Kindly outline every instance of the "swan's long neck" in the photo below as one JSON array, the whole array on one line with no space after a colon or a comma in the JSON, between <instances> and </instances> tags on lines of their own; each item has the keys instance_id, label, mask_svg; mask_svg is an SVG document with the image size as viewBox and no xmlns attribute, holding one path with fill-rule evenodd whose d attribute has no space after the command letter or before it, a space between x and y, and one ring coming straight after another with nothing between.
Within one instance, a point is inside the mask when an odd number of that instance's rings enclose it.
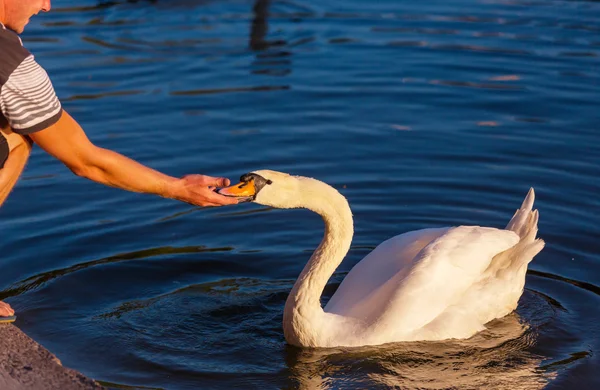
<instances>
[{"instance_id":1,"label":"swan's long neck","mask_svg":"<svg viewBox=\"0 0 600 390\"><path fill-rule=\"evenodd\" d=\"M353 221L351 211L346 199L333 188L323 183L313 179L305 179L301 185L301 194L303 206L321 215L325 224L325 230L324 237L299 276L286 302L284 313L284 333L289 343L297 345L308 346L315 344L316 338L323 337L327 329L322 328L326 325L318 320L325 315L320 303L321 295L329 279L346 255L350 247L353 234Z\"/></svg>"}]
</instances>

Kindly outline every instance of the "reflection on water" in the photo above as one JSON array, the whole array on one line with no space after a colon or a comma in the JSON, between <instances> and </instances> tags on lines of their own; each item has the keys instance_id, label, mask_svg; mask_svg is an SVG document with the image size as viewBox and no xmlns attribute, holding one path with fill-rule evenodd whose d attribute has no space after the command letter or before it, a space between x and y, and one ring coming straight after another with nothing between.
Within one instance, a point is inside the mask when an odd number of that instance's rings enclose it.
<instances>
[{"instance_id":1,"label":"reflection on water","mask_svg":"<svg viewBox=\"0 0 600 390\"><path fill-rule=\"evenodd\" d=\"M302 350L286 346L281 327L283 306L292 284L320 239L323 227L318 215L296 210L275 210L248 204L229 208L205 209L101 187L77 178L37 148L18 187L0 211L0 295L17 309L19 326L58 355L63 363L116 388L446 388L577 389L598 388L600 300L600 225L592 210L599 209L599 110L600 3L594 1L436 0L428 2L360 1L188 0L55 0L52 12L33 18L22 39L50 75L65 107L81 122L92 140L175 176L196 172L235 178L255 169L274 169L325 180L348 198L354 214L356 236L348 256L323 292L325 303L348 270L377 244L393 235L416 229L465 224L504 227L529 187L537 189L541 236L548 245L532 263L517 313L489 324L489 329L468 340L433 343L403 343L360 349Z\"/></svg>"},{"instance_id":2,"label":"reflection on water","mask_svg":"<svg viewBox=\"0 0 600 390\"><path fill-rule=\"evenodd\" d=\"M254 15L252 22L250 34L250 40L249 44L252 50L259 51L267 49L271 44L265 39L268 31L268 26L267 22L270 0L258 0L254 5L253 11Z\"/></svg>"},{"instance_id":3,"label":"reflection on water","mask_svg":"<svg viewBox=\"0 0 600 390\"><path fill-rule=\"evenodd\" d=\"M254 15L251 26L249 47L253 50L257 52L253 67L252 73L260 75L281 76L285 76L289 74L292 68L291 57L292 53L287 48L289 45L286 40L281 39L270 41L266 38L268 31L268 24L270 0L259 0L255 2L253 9Z\"/></svg>"},{"instance_id":4,"label":"reflection on water","mask_svg":"<svg viewBox=\"0 0 600 390\"><path fill-rule=\"evenodd\" d=\"M253 86L251 87L223 88L221 89L204 89L200 90L180 91L175 91L171 92L171 95L201 95L212 94L229 93L250 92L273 91L285 90L290 88L287 86Z\"/></svg>"},{"instance_id":5,"label":"reflection on water","mask_svg":"<svg viewBox=\"0 0 600 390\"><path fill-rule=\"evenodd\" d=\"M548 372L539 369L543 357L527 352L527 347L535 343L535 331L530 330L520 320L518 315L512 314L488 325L488 330L468 340L430 343L410 343L394 344L377 347L342 350L296 350L289 353L287 362L290 367L292 377L301 389L326 389L343 387L349 376L357 376L352 382L354 388L417 388L421 389L480 388L542 389L556 374ZM367 375L355 374L366 370Z\"/></svg>"}]
</instances>

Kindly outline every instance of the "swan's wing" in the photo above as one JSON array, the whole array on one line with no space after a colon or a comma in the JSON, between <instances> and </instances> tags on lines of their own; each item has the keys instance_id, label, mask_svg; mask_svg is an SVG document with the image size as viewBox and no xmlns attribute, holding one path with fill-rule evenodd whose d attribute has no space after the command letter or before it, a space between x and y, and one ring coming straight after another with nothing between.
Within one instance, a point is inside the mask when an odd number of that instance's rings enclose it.
<instances>
[{"instance_id":1,"label":"swan's wing","mask_svg":"<svg viewBox=\"0 0 600 390\"><path fill-rule=\"evenodd\" d=\"M416 255L432 241L446 233L451 228L432 228L408 232L388 239L379 245L351 269L325 307L325 312L351 316L352 308L389 280L391 276L396 275L404 268L411 265Z\"/></svg>"},{"instance_id":2,"label":"swan's wing","mask_svg":"<svg viewBox=\"0 0 600 390\"><path fill-rule=\"evenodd\" d=\"M387 278L375 286L371 280L367 284L373 288L361 297L346 292L356 289L363 291L361 284L367 278L354 277L351 284L346 286L344 291L338 291L334 296L343 293L356 299L352 301L344 296L337 297L336 304L337 313L361 319L365 325L375 327L379 335L387 335L398 330L404 331L421 329L440 315L450 306L456 303L469 287L478 281L495 255L515 245L519 240L518 235L511 231L473 226L462 226L445 230L420 250L397 273L387 272ZM371 265L368 260L363 269ZM402 252L410 255L412 251Z\"/></svg>"},{"instance_id":3,"label":"swan's wing","mask_svg":"<svg viewBox=\"0 0 600 390\"><path fill-rule=\"evenodd\" d=\"M379 289L383 292L387 289L391 293L381 312L372 314L371 320L376 321L380 327L391 329L419 329L431 322L451 306L460 302L462 295L479 280L491 262L494 256L518 244L519 236L512 231L474 226L461 226L450 230L445 234L427 245L416 257L408 273L394 275ZM377 319L373 314L378 314ZM378 295L375 291L374 297Z\"/></svg>"}]
</instances>

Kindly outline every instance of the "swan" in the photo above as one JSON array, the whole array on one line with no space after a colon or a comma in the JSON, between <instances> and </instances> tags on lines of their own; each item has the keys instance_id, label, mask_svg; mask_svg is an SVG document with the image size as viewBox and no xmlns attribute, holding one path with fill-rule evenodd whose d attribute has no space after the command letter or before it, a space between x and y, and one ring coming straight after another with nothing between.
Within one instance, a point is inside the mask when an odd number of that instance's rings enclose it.
<instances>
[{"instance_id":1,"label":"swan","mask_svg":"<svg viewBox=\"0 0 600 390\"><path fill-rule=\"evenodd\" d=\"M321 294L328 281L349 250L353 235L352 213L345 197L332 187L316 179L268 170L259 170L241 176L240 183L216 190L220 194L276 208L306 208L321 215L325 225L324 237L296 281L286 301L283 317L284 337L289 344L301 347L354 347L407 341L465 339L485 329L485 324L514 311L524 288L527 265L544 247L544 241L536 239L538 212L533 210L534 190L530 189L521 207L516 212L505 229L475 226L465 226L421 229L398 235L383 242L352 268L324 308L320 304Z\"/></svg>"}]
</instances>

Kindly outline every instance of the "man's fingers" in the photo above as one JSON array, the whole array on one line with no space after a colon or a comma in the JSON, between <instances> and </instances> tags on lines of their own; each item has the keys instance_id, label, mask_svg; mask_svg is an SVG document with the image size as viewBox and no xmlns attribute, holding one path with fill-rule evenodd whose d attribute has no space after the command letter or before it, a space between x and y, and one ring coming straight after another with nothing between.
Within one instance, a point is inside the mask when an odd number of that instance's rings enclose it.
<instances>
[{"instance_id":1,"label":"man's fingers","mask_svg":"<svg viewBox=\"0 0 600 390\"><path fill-rule=\"evenodd\" d=\"M215 186L218 187L225 187L230 185L230 180L227 178L216 178Z\"/></svg>"},{"instance_id":2,"label":"man's fingers","mask_svg":"<svg viewBox=\"0 0 600 390\"><path fill-rule=\"evenodd\" d=\"M215 177L203 175L191 174L193 175L187 175L184 177L190 184L194 184L201 185L209 187L225 187L230 185L230 180L227 178L219 177Z\"/></svg>"},{"instance_id":3,"label":"man's fingers","mask_svg":"<svg viewBox=\"0 0 600 390\"><path fill-rule=\"evenodd\" d=\"M226 178L205 176L206 180L204 184L208 186L221 187L225 187L230 185L230 180Z\"/></svg>"}]
</instances>

